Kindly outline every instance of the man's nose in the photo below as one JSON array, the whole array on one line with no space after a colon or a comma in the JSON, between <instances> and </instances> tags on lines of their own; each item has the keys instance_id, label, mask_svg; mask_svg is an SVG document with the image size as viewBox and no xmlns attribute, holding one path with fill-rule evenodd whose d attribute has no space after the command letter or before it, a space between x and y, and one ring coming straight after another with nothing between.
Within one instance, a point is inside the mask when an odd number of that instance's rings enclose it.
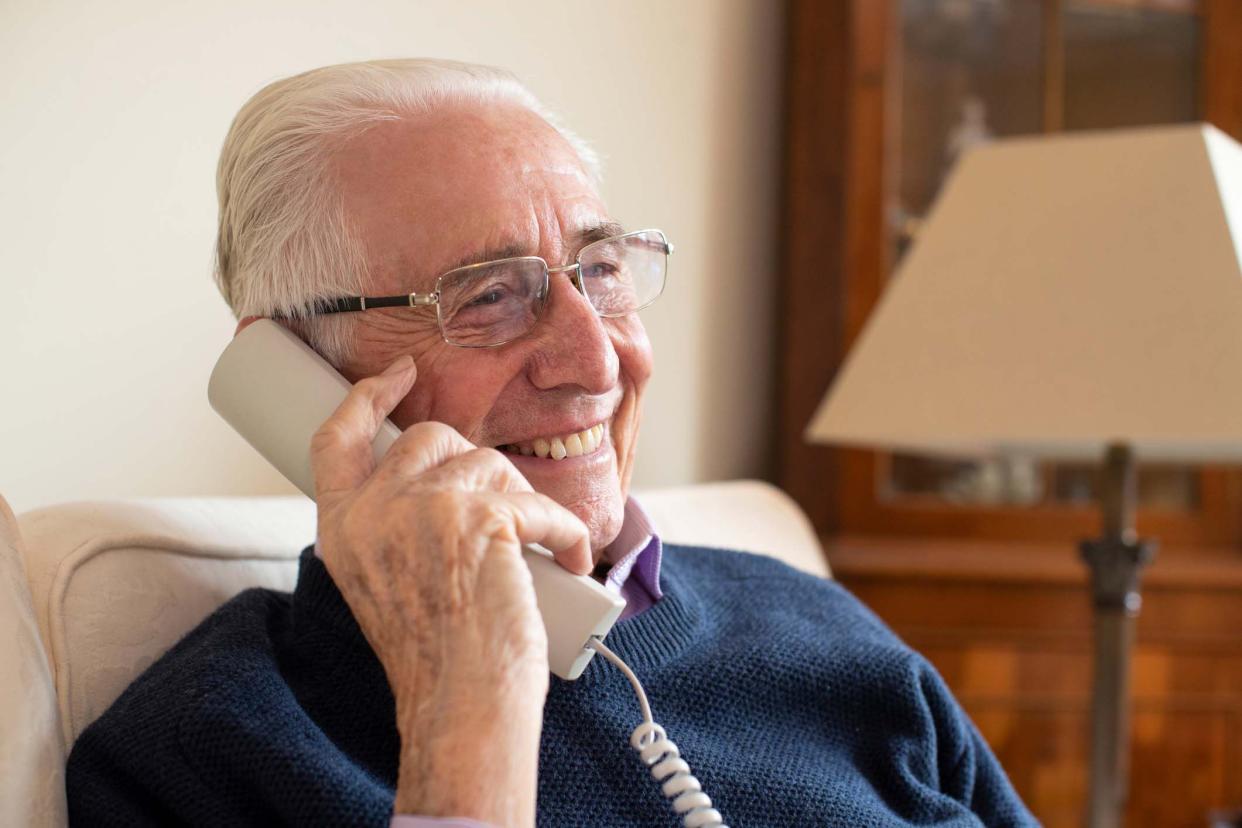
<instances>
[{"instance_id":1,"label":"man's nose","mask_svg":"<svg viewBox=\"0 0 1242 828\"><path fill-rule=\"evenodd\" d=\"M606 392L615 386L619 369L618 357L603 321L596 313L586 297L574 284L575 270L550 275L548 304L536 328L537 349L531 359L530 376L533 383L543 390L565 385L578 386L588 393L599 394Z\"/></svg>"}]
</instances>

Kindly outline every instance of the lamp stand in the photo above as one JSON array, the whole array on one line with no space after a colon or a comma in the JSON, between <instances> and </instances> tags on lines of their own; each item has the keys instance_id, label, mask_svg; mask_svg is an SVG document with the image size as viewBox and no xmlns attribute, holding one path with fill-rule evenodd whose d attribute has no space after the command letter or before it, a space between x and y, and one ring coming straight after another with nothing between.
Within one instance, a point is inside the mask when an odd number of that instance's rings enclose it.
<instances>
[{"instance_id":1,"label":"lamp stand","mask_svg":"<svg viewBox=\"0 0 1242 828\"><path fill-rule=\"evenodd\" d=\"M1134 453L1128 444L1110 444L1105 455L1100 500L1103 517L1102 538L1082 542L1080 548L1084 560L1090 566L1094 609L1094 671L1092 697L1090 792L1088 819L1089 828L1119 828L1128 792L1129 760L1129 671L1136 619L1141 606L1139 573L1155 554L1155 544L1139 540L1135 528L1137 493Z\"/></svg>"}]
</instances>

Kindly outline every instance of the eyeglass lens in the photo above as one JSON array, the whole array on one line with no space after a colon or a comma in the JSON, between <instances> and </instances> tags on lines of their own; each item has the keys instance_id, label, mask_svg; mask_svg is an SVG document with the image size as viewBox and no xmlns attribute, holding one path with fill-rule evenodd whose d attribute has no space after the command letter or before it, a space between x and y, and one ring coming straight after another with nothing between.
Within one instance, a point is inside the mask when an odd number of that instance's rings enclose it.
<instances>
[{"instance_id":1,"label":"eyeglass lens","mask_svg":"<svg viewBox=\"0 0 1242 828\"><path fill-rule=\"evenodd\" d=\"M438 310L443 337L451 344L467 347L482 347L507 342L526 334L541 315L547 300L549 275L542 260L535 258L516 258L499 262L464 268L445 275L440 283ZM599 315L607 317L622 316L650 305L663 290L667 268L667 243L662 234L654 231L633 234L593 243L583 248L579 255L584 293Z\"/></svg>"}]
</instances>

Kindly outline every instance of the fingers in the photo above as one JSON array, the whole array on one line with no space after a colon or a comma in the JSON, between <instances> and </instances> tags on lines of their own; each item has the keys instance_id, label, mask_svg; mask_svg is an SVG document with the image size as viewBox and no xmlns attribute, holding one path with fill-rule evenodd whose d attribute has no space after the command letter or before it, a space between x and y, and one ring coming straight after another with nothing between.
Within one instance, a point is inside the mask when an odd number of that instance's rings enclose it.
<instances>
[{"instance_id":1,"label":"fingers","mask_svg":"<svg viewBox=\"0 0 1242 828\"><path fill-rule=\"evenodd\" d=\"M511 462L497 449L477 447L453 428L441 422L428 421L409 426L393 445L383 460L377 474L408 480L425 476L425 481L451 488L472 491L531 491L532 487Z\"/></svg>"},{"instance_id":2,"label":"fingers","mask_svg":"<svg viewBox=\"0 0 1242 828\"><path fill-rule=\"evenodd\" d=\"M479 450L453 427L437 421L424 421L408 427L392 445L381 463L381 473L410 478L414 478L438 467L452 459Z\"/></svg>"},{"instance_id":3,"label":"fingers","mask_svg":"<svg viewBox=\"0 0 1242 828\"><path fill-rule=\"evenodd\" d=\"M420 467L426 465L426 458L414 457L398 466L393 473L402 477L413 474L421 474L420 480L430 486L464 491L487 492L531 492L533 488L512 463L500 452L494 449L472 447L468 451L455 455L429 471L422 471Z\"/></svg>"},{"instance_id":4,"label":"fingers","mask_svg":"<svg viewBox=\"0 0 1242 828\"><path fill-rule=\"evenodd\" d=\"M373 471L374 462L371 444L383 421L414 384L417 374L413 359L407 355L398 359L381 374L364 379L355 384L343 402L314 435L311 442L311 462L315 480L316 500L323 506L325 500L341 492L352 491L361 485Z\"/></svg>"},{"instance_id":5,"label":"fingers","mask_svg":"<svg viewBox=\"0 0 1242 828\"><path fill-rule=\"evenodd\" d=\"M551 551L559 564L573 573L585 575L593 569L593 561L588 528L576 515L546 495L531 491L506 493L498 503L509 509L517 539L523 544L537 543Z\"/></svg>"}]
</instances>

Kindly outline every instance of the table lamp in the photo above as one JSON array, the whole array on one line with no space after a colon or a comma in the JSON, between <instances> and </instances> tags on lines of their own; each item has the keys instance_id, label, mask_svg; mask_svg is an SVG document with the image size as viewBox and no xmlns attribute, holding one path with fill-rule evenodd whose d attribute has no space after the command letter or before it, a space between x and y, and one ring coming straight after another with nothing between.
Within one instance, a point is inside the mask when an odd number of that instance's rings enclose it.
<instances>
[{"instance_id":1,"label":"table lamp","mask_svg":"<svg viewBox=\"0 0 1242 828\"><path fill-rule=\"evenodd\" d=\"M1095 828L1119 825L1128 779L1129 659L1140 600L1139 573L1154 549L1135 535L1135 461L1242 462L1242 145L1208 124L1005 139L971 150L956 165L904 260L856 341L806 431L807 440L963 458L1012 454L1053 460L1100 461L1103 535L1080 547L1091 573L1095 620L1089 824Z\"/></svg>"}]
</instances>

